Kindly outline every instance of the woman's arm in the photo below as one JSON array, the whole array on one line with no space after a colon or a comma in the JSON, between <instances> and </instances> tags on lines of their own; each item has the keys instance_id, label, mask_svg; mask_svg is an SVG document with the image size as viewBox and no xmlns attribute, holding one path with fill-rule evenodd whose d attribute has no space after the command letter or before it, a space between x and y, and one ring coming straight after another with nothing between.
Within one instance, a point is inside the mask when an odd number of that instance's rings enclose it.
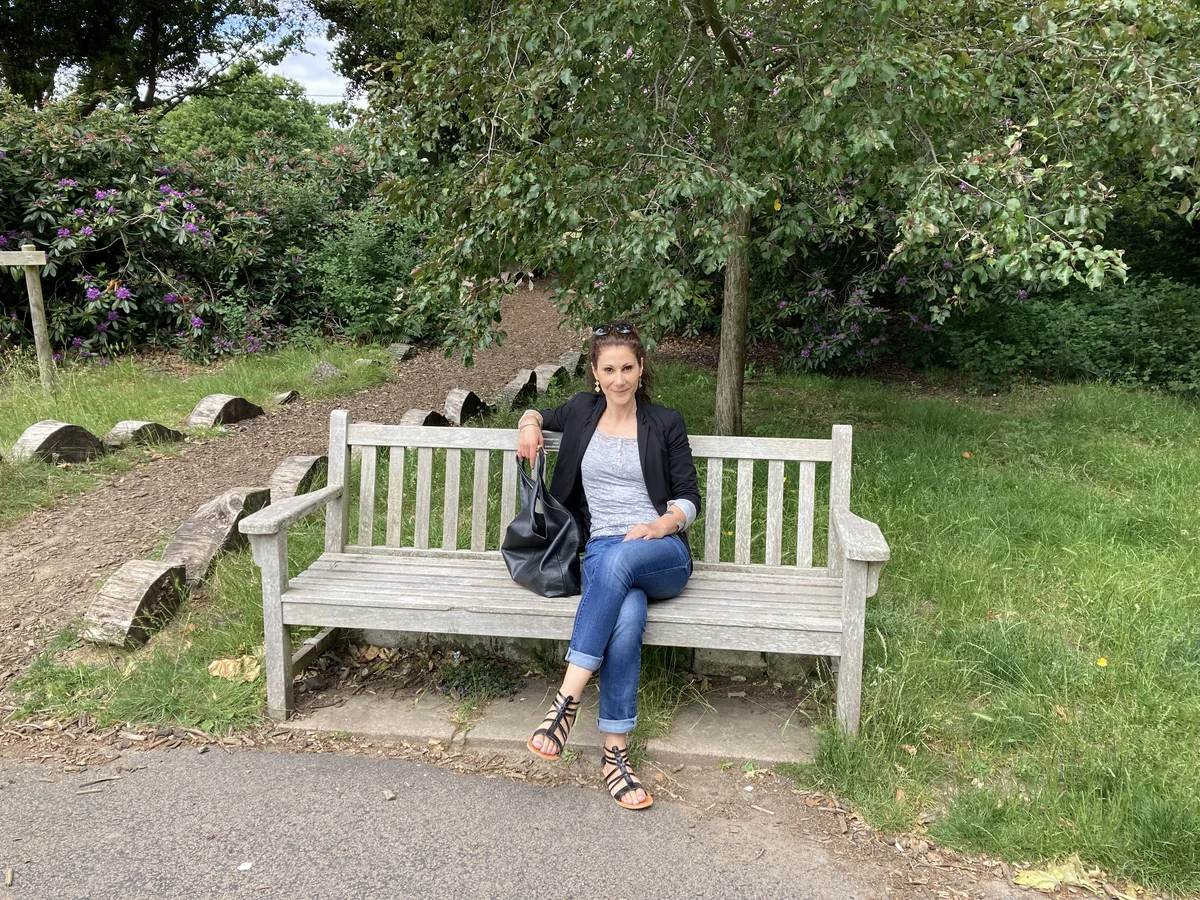
<instances>
[{"instance_id":1,"label":"woman's arm","mask_svg":"<svg viewBox=\"0 0 1200 900\"><path fill-rule=\"evenodd\" d=\"M700 510L701 500L698 488L698 478L683 417L676 411L666 430L666 440L671 502L687 501L693 507L689 511L683 505L683 511L690 525Z\"/></svg>"}]
</instances>

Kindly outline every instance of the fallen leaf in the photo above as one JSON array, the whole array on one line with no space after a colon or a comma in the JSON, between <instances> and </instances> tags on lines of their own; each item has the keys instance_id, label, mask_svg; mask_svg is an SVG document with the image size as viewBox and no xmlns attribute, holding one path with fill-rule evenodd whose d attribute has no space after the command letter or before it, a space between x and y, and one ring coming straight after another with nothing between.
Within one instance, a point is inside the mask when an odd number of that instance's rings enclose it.
<instances>
[{"instance_id":1,"label":"fallen leaf","mask_svg":"<svg viewBox=\"0 0 1200 900\"><path fill-rule=\"evenodd\" d=\"M912 745L905 744L901 747L911 756L915 756L917 752L917 748Z\"/></svg>"},{"instance_id":2,"label":"fallen leaf","mask_svg":"<svg viewBox=\"0 0 1200 900\"><path fill-rule=\"evenodd\" d=\"M962 453L962 457L968 459L972 458L972 454L968 451L966 451Z\"/></svg>"},{"instance_id":3,"label":"fallen leaf","mask_svg":"<svg viewBox=\"0 0 1200 900\"><path fill-rule=\"evenodd\" d=\"M212 676L235 682L240 681L247 683L253 682L260 674L261 668L255 656L246 655L236 659L224 659L214 660L208 667L208 672Z\"/></svg>"},{"instance_id":4,"label":"fallen leaf","mask_svg":"<svg viewBox=\"0 0 1200 900\"><path fill-rule=\"evenodd\" d=\"M1060 718L1064 722L1069 722L1069 717L1067 712L1061 705L1055 704L1054 709L1056 713Z\"/></svg>"},{"instance_id":5,"label":"fallen leaf","mask_svg":"<svg viewBox=\"0 0 1200 900\"><path fill-rule=\"evenodd\" d=\"M1095 873L1088 873L1077 855L1073 855L1066 861L1043 870L1024 870L1017 873L1012 880L1014 884L1045 892L1052 892L1060 886L1082 887L1094 892L1099 891L1099 885L1088 876L1099 873L1098 869Z\"/></svg>"},{"instance_id":6,"label":"fallen leaf","mask_svg":"<svg viewBox=\"0 0 1200 900\"><path fill-rule=\"evenodd\" d=\"M746 698L746 691L731 691L726 695L730 698Z\"/></svg>"},{"instance_id":7,"label":"fallen leaf","mask_svg":"<svg viewBox=\"0 0 1200 900\"><path fill-rule=\"evenodd\" d=\"M395 799L396 795L393 791L385 789L383 792L383 796L386 801L391 801Z\"/></svg>"},{"instance_id":8,"label":"fallen leaf","mask_svg":"<svg viewBox=\"0 0 1200 900\"><path fill-rule=\"evenodd\" d=\"M5 868L4 883L6 887L12 887L14 882L14 870L11 868Z\"/></svg>"},{"instance_id":9,"label":"fallen leaf","mask_svg":"<svg viewBox=\"0 0 1200 900\"><path fill-rule=\"evenodd\" d=\"M660 784L666 780L664 775L660 772L655 774L653 778L653 782Z\"/></svg>"},{"instance_id":10,"label":"fallen leaf","mask_svg":"<svg viewBox=\"0 0 1200 900\"><path fill-rule=\"evenodd\" d=\"M906 793L903 788L897 788L895 794L895 801L898 803L902 803L906 798Z\"/></svg>"},{"instance_id":11,"label":"fallen leaf","mask_svg":"<svg viewBox=\"0 0 1200 900\"><path fill-rule=\"evenodd\" d=\"M810 808L818 806L820 802L819 798L810 795L805 797L804 800L805 805Z\"/></svg>"}]
</instances>

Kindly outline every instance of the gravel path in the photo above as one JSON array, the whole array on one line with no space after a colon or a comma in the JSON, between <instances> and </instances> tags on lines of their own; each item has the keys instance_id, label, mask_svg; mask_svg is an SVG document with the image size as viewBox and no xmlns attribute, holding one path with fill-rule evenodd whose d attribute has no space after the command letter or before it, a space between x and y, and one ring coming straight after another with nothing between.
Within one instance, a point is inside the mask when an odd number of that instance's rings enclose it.
<instances>
[{"instance_id":1,"label":"gravel path","mask_svg":"<svg viewBox=\"0 0 1200 900\"><path fill-rule=\"evenodd\" d=\"M471 388L487 400L509 381L517 370L556 360L565 350L580 348L578 336L563 326L544 285L533 291L519 290L503 305L505 344L479 352L471 370L432 349L397 367L390 382L356 395L320 401L299 401L274 414L233 426L231 436L188 446L182 454L143 465L56 508L35 512L0 535L0 694L55 630L88 608L96 581L130 559L142 557L164 544L171 532L204 501L235 486L262 485L284 456L326 452L329 412L347 407L356 421L395 422L410 408L442 409L447 392L454 387Z\"/></svg>"}]
</instances>

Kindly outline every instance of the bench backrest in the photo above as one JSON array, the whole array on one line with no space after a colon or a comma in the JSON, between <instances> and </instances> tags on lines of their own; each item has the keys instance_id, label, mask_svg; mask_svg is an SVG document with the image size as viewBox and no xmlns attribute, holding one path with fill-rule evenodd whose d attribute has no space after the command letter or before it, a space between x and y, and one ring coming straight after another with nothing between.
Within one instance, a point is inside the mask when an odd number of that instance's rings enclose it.
<instances>
[{"instance_id":1,"label":"bench backrest","mask_svg":"<svg viewBox=\"0 0 1200 900\"><path fill-rule=\"evenodd\" d=\"M338 409L331 414L328 483L344 485L342 497L330 504L326 520L326 551L339 552L349 547L431 548L431 532L441 551L496 551L501 535L518 510L517 430L464 427L433 427L351 423L348 411ZM703 501L700 516L689 532L694 558L710 563L814 566L814 535L827 538L825 557L834 573L841 569L829 520L816 521L817 499L827 497L829 510L849 508L852 430L848 425L834 425L831 440L690 435ZM560 435L545 433L547 452L557 452ZM828 477L818 479L818 464L828 464ZM357 478L352 477L354 458L360 459ZM470 468L470 490L463 469ZM499 454L499 474L492 458ZM386 480L376 477L386 467Z\"/></svg>"}]
</instances>

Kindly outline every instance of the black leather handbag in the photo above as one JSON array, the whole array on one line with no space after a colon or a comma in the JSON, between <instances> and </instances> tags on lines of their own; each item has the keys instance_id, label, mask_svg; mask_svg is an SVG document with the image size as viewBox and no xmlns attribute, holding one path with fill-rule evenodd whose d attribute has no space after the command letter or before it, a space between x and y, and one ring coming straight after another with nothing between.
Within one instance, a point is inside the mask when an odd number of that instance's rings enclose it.
<instances>
[{"instance_id":1,"label":"black leather handbag","mask_svg":"<svg viewBox=\"0 0 1200 900\"><path fill-rule=\"evenodd\" d=\"M579 594L581 590L578 525L571 513L547 491L544 481L546 459L544 449L539 449L532 473L528 473L524 464L520 464L520 510L507 529L500 549L509 572L515 582L544 597L563 597Z\"/></svg>"}]
</instances>

